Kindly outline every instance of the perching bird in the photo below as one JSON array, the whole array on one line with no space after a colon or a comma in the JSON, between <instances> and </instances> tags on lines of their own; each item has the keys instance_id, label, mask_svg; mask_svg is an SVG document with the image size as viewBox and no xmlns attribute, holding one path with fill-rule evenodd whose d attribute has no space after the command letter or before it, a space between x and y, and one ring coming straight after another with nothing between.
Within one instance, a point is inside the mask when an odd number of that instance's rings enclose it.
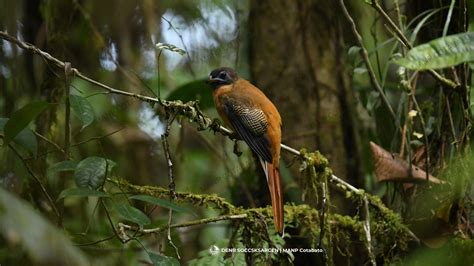
<instances>
[{"instance_id":1,"label":"perching bird","mask_svg":"<svg viewBox=\"0 0 474 266\"><path fill-rule=\"evenodd\" d=\"M209 74L208 82L213 90L213 96L216 108L219 114L227 125L243 140L247 143L250 148L258 157L266 176L271 196L275 227L279 233L283 233L283 201L281 189L279 167L281 136L281 118L279 113L273 103L265 96L263 92L246 80L239 77L233 68L223 67L214 70Z\"/></svg>"}]
</instances>

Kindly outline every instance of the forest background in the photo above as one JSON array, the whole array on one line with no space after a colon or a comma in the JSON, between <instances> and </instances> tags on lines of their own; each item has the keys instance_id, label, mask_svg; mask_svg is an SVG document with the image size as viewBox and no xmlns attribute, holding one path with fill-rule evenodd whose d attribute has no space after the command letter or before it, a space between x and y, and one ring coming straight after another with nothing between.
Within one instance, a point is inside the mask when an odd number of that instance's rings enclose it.
<instances>
[{"instance_id":1,"label":"forest background","mask_svg":"<svg viewBox=\"0 0 474 266\"><path fill-rule=\"evenodd\" d=\"M474 168L471 141L474 97L470 97L474 56L474 2L465 0L323 1L237 1L215 0L186 1L0 0L0 265L83 265L190 264L194 265L279 263L303 265L326 264L369 264L396 263L424 265L474 264L472 185ZM285 203L285 233L282 237L274 232L267 185L245 143L234 141L218 121L210 90L205 82L211 69L228 65L263 90L279 109L283 122L282 174ZM288 248L284 252L252 253L211 252L216 248ZM300 248L318 250L323 252L300 252Z\"/></svg>"}]
</instances>

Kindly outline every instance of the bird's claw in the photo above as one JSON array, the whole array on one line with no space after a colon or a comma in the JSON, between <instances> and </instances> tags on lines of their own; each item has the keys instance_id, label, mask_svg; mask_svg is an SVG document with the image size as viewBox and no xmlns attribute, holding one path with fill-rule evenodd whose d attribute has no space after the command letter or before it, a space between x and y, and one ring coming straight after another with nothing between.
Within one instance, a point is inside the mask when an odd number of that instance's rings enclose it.
<instances>
[{"instance_id":1,"label":"bird's claw","mask_svg":"<svg viewBox=\"0 0 474 266\"><path fill-rule=\"evenodd\" d=\"M211 123L209 127L210 128L214 131L215 134L216 132L220 130L219 129L221 125L221 121L219 119L215 118L214 118Z\"/></svg>"}]
</instances>

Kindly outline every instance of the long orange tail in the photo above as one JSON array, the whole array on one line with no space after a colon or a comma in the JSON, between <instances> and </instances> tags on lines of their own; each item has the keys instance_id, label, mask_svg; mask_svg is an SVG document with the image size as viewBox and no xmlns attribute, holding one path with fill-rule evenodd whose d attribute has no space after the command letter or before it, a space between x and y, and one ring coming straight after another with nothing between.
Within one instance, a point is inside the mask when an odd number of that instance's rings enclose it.
<instances>
[{"instance_id":1,"label":"long orange tail","mask_svg":"<svg viewBox=\"0 0 474 266\"><path fill-rule=\"evenodd\" d=\"M279 168L274 166L273 164L266 163L266 168L267 180L271 196L272 206L274 218L275 227L278 233L282 234L283 232L284 219L283 206L283 199L281 189L281 178Z\"/></svg>"}]
</instances>

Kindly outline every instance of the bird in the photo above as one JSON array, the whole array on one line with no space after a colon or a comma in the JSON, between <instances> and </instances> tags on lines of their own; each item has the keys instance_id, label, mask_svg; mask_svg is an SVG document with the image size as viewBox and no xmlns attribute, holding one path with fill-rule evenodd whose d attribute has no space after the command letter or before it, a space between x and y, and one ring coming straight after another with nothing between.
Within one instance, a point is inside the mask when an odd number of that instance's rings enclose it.
<instances>
[{"instance_id":1,"label":"bird","mask_svg":"<svg viewBox=\"0 0 474 266\"><path fill-rule=\"evenodd\" d=\"M235 134L247 144L253 153L257 155L266 177L270 193L274 220L275 228L278 233L283 234L284 219L283 206L283 199L281 187L281 177L279 167L281 136L281 117L276 107L266 96L263 92L247 80L239 77L235 70L229 67L221 67L212 71L209 76L207 82L211 86L215 106L219 115L223 120L225 125L231 128Z\"/></svg>"}]
</instances>

